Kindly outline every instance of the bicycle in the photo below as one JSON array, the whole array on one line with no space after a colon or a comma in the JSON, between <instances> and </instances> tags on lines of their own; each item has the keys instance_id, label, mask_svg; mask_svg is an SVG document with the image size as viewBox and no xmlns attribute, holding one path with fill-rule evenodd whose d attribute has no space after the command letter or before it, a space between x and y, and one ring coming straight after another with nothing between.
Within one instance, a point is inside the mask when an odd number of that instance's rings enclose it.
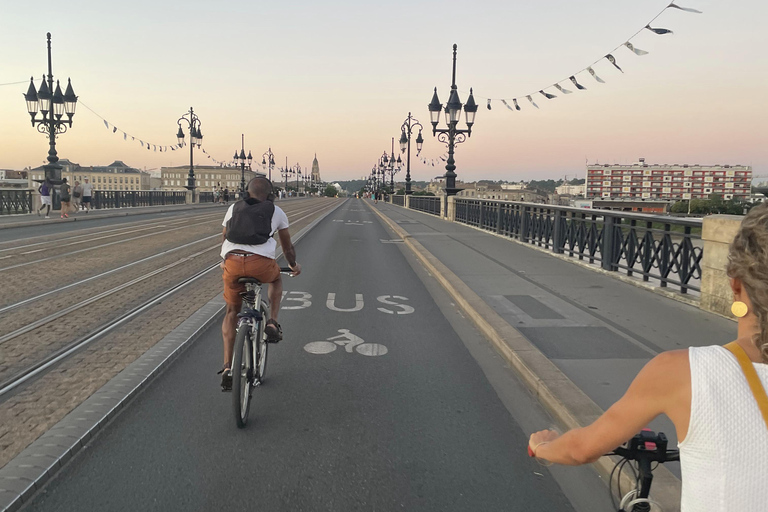
<instances>
[{"instance_id":1,"label":"bicycle","mask_svg":"<svg viewBox=\"0 0 768 512\"><path fill-rule=\"evenodd\" d=\"M618 512L650 512L654 506L654 510L661 510L660 505L650 499L649 495L653 478L652 471L659 464L672 461L679 461L679 449L667 449L668 439L663 432L656 433L645 428L622 446L618 447L607 455L617 455L623 458L614 467L611 473L609 481L609 491L613 505L616 506L613 491L613 477L617 472L617 490L621 500L617 508ZM621 475L625 465L633 461L629 466L635 479L635 487L622 496L621 487ZM658 464L652 467L653 462Z\"/></svg>"},{"instance_id":2,"label":"bicycle","mask_svg":"<svg viewBox=\"0 0 768 512\"><path fill-rule=\"evenodd\" d=\"M262 283L253 278L246 277L238 279L238 283L245 284L246 290L240 294L243 299L241 311L238 315L238 323L231 368L233 377L232 386L234 408L237 426L241 428L246 426L253 389L263 383L266 369L268 346L264 329L266 320L270 318L270 311L268 303L262 299L261 288ZM293 271L288 267L281 267L279 272L289 274Z\"/></svg>"}]
</instances>

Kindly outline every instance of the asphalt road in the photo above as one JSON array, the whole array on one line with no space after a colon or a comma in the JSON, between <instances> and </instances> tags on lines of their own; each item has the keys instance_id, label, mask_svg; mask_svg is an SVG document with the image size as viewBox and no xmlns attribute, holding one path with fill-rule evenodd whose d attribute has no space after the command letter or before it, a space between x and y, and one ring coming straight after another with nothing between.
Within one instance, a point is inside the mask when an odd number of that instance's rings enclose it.
<instances>
[{"instance_id":1,"label":"asphalt road","mask_svg":"<svg viewBox=\"0 0 768 512\"><path fill-rule=\"evenodd\" d=\"M296 247L303 274L287 281L281 317L286 339L271 348L266 383L255 391L249 425L241 430L235 426L231 395L220 392L217 374L221 360L221 337L216 327L206 333L59 473L24 510L200 510L296 510L563 511L574 510L607 511L607 491L590 468L549 470L524 455L528 431L547 426L547 419L509 370L461 316L427 274L381 224L362 200L349 200L310 232Z\"/></svg>"}]
</instances>

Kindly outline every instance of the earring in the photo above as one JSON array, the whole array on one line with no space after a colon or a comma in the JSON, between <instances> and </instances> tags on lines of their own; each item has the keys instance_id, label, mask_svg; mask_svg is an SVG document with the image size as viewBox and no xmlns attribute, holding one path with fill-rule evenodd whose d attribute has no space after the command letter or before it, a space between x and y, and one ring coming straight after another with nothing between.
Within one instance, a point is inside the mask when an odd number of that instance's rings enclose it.
<instances>
[{"instance_id":1,"label":"earring","mask_svg":"<svg viewBox=\"0 0 768 512\"><path fill-rule=\"evenodd\" d=\"M746 316L748 312L748 307L744 302L740 301L734 301L731 307L731 311L734 316L740 318Z\"/></svg>"}]
</instances>

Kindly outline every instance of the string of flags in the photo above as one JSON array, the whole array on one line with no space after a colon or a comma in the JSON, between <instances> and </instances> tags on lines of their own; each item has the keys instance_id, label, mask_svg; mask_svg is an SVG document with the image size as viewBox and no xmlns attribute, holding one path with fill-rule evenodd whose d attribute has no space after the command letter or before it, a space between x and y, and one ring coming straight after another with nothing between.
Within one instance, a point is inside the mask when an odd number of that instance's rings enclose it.
<instances>
[{"instance_id":1,"label":"string of flags","mask_svg":"<svg viewBox=\"0 0 768 512\"><path fill-rule=\"evenodd\" d=\"M631 42L637 35L646 30L658 35L674 34L672 30L665 28L651 26L652 23L668 9L674 9L691 13L702 14L699 10L678 5L673 1L665 7L644 26L624 42L585 68L551 85L525 95L517 96L511 99L505 98L482 98L487 100L487 109L492 110L492 101L498 100L509 110L513 112L522 110L521 104L526 100L535 108L540 108L534 98L541 96L548 100L554 99L559 96L553 92L553 88L563 95L572 94L572 90L565 88L572 85L578 90L587 90L586 86L581 83L579 75L587 73L597 82L602 84L606 82L596 72L592 67L604 60L606 60L623 74L623 69L619 65L616 58L613 54L624 47L637 56L643 56L649 53L637 47ZM560 84L565 82L565 87Z\"/></svg>"},{"instance_id":2,"label":"string of flags","mask_svg":"<svg viewBox=\"0 0 768 512\"><path fill-rule=\"evenodd\" d=\"M122 135L123 140L133 142L139 142L142 148L146 147L147 151L162 152L175 151L181 149L178 144L165 145L152 143L143 139L130 134L120 129L112 123L111 123L85 104L78 97L78 103L90 111L96 116L101 119L107 129L113 134ZM229 163L220 161L214 158L203 148L200 149L208 158L218 165L223 166L227 165Z\"/></svg>"}]
</instances>

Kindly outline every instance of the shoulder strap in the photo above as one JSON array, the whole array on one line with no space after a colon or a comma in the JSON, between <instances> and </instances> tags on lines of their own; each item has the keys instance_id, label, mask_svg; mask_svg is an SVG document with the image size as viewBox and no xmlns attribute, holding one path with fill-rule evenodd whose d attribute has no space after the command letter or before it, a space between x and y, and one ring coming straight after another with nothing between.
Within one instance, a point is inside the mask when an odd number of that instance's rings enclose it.
<instances>
[{"instance_id":1,"label":"shoulder strap","mask_svg":"<svg viewBox=\"0 0 768 512\"><path fill-rule=\"evenodd\" d=\"M747 380L754 397L762 414L766 427L768 427L768 398L757 373L751 361L742 347L734 341L723 347L733 353L740 365Z\"/></svg>"}]
</instances>

